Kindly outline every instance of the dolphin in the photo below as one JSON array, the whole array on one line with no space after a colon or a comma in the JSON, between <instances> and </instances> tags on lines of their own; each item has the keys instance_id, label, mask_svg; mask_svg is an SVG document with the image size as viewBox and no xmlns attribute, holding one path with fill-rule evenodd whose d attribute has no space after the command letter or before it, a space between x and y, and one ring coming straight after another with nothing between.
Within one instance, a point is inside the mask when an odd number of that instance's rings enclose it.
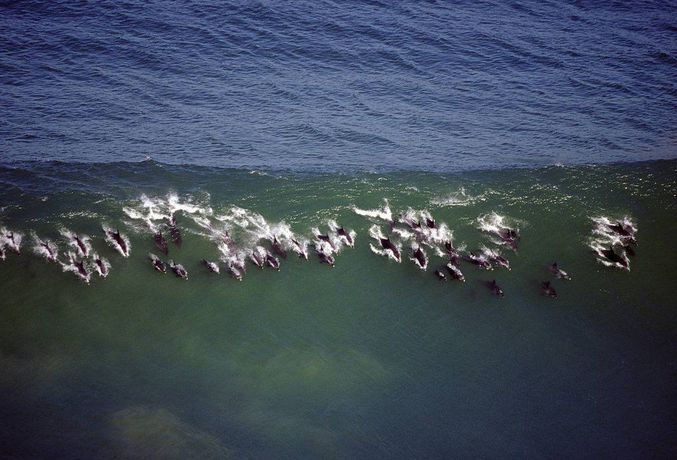
<instances>
[{"instance_id":1,"label":"dolphin","mask_svg":"<svg viewBox=\"0 0 677 460\"><path fill-rule=\"evenodd\" d=\"M428 263L428 258L424 251L418 245L413 252L413 258L410 259L421 269L426 271Z\"/></svg>"},{"instance_id":2,"label":"dolphin","mask_svg":"<svg viewBox=\"0 0 677 460\"><path fill-rule=\"evenodd\" d=\"M205 259L202 259L202 262L210 272L215 273L220 273L220 269L217 263L209 261Z\"/></svg>"},{"instance_id":3,"label":"dolphin","mask_svg":"<svg viewBox=\"0 0 677 460\"><path fill-rule=\"evenodd\" d=\"M337 234L342 237L345 241L347 245L351 247L354 246L354 239L350 232L348 231L343 227L339 227L337 231Z\"/></svg>"},{"instance_id":4,"label":"dolphin","mask_svg":"<svg viewBox=\"0 0 677 460\"><path fill-rule=\"evenodd\" d=\"M465 278L463 274L459 268L455 265L450 262L445 265L445 266L450 275L451 279L457 280L461 282L465 282Z\"/></svg>"},{"instance_id":5,"label":"dolphin","mask_svg":"<svg viewBox=\"0 0 677 460\"><path fill-rule=\"evenodd\" d=\"M87 284L90 282L91 276L87 269L83 260L77 260L75 254L69 251L68 254L69 264L61 263L64 271L71 271L75 273L81 280Z\"/></svg>"},{"instance_id":6,"label":"dolphin","mask_svg":"<svg viewBox=\"0 0 677 460\"><path fill-rule=\"evenodd\" d=\"M271 246L273 252L284 259L288 258L287 257L287 252L284 248L281 243L277 238L276 236L273 236L273 240Z\"/></svg>"},{"instance_id":7,"label":"dolphin","mask_svg":"<svg viewBox=\"0 0 677 460\"><path fill-rule=\"evenodd\" d=\"M280 264L279 259L278 259L269 253L267 253L266 256L265 260L267 265L279 271L280 269Z\"/></svg>"},{"instance_id":8,"label":"dolphin","mask_svg":"<svg viewBox=\"0 0 677 460\"><path fill-rule=\"evenodd\" d=\"M504 292L503 291L497 283L495 279L491 281L486 283L492 294L498 296L504 296Z\"/></svg>"},{"instance_id":9,"label":"dolphin","mask_svg":"<svg viewBox=\"0 0 677 460\"><path fill-rule=\"evenodd\" d=\"M262 246L257 246L252 251L250 255L250 260L258 267L262 269L266 263L266 259L267 251Z\"/></svg>"},{"instance_id":10,"label":"dolphin","mask_svg":"<svg viewBox=\"0 0 677 460\"><path fill-rule=\"evenodd\" d=\"M294 245L294 251L298 253L299 257L308 260L308 254L307 245L303 245L296 239L291 237L291 241Z\"/></svg>"},{"instance_id":11,"label":"dolphin","mask_svg":"<svg viewBox=\"0 0 677 460\"><path fill-rule=\"evenodd\" d=\"M34 233L33 234L33 238L36 244L33 248L35 254L43 257L52 262L57 262L58 256L58 247L55 243L48 239L43 240Z\"/></svg>"},{"instance_id":12,"label":"dolphin","mask_svg":"<svg viewBox=\"0 0 677 460\"><path fill-rule=\"evenodd\" d=\"M103 278L107 277L109 272L110 266L109 262L105 259L100 258L97 253L92 255L94 263L94 267L99 276Z\"/></svg>"},{"instance_id":13,"label":"dolphin","mask_svg":"<svg viewBox=\"0 0 677 460\"><path fill-rule=\"evenodd\" d=\"M74 266L76 267L78 275L79 275L81 279L87 283L89 283L90 279L90 275L86 268L85 269L84 261L80 260L78 261L74 261Z\"/></svg>"},{"instance_id":14,"label":"dolphin","mask_svg":"<svg viewBox=\"0 0 677 460\"><path fill-rule=\"evenodd\" d=\"M561 269L556 261L553 264L549 266L549 271L558 278L560 279L567 280L571 280L571 278L568 274L568 273Z\"/></svg>"},{"instance_id":15,"label":"dolphin","mask_svg":"<svg viewBox=\"0 0 677 460\"><path fill-rule=\"evenodd\" d=\"M475 265L479 268L487 270L491 270L493 269L491 264L484 255L478 255L472 252L464 255L463 259Z\"/></svg>"},{"instance_id":16,"label":"dolphin","mask_svg":"<svg viewBox=\"0 0 677 460\"><path fill-rule=\"evenodd\" d=\"M447 278L444 272L438 268L434 271L434 275L441 281L445 281Z\"/></svg>"},{"instance_id":17,"label":"dolphin","mask_svg":"<svg viewBox=\"0 0 677 460\"><path fill-rule=\"evenodd\" d=\"M0 247L6 247L12 250L17 254L21 254L20 247L22 239L22 235L9 230L2 228L2 234L0 234Z\"/></svg>"},{"instance_id":18,"label":"dolphin","mask_svg":"<svg viewBox=\"0 0 677 460\"><path fill-rule=\"evenodd\" d=\"M391 251L397 262L401 262L401 254L399 250L392 242L389 238L380 238L380 242L383 249Z\"/></svg>"},{"instance_id":19,"label":"dolphin","mask_svg":"<svg viewBox=\"0 0 677 460\"><path fill-rule=\"evenodd\" d=\"M243 277L242 271L237 268L236 266L232 265L228 265L228 270L231 276L235 279L239 281L242 281Z\"/></svg>"},{"instance_id":20,"label":"dolphin","mask_svg":"<svg viewBox=\"0 0 677 460\"><path fill-rule=\"evenodd\" d=\"M611 247L607 249L600 249L599 252L603 257L623 268L629 269L629 261L627 257L624 253L620 255Z\"/></svg>"},{"instance_id":21,"label":"dolphin","mask_svg":"<svg viewBox=\"0 0 677 460\"><path fill-rule=\"evenodd\" d=\"M188 278L188 273L186 269L180 264L175 264L173 260L169 260L169 265L170 267L177 277L183 278L185 280L189 279Z\"/></svg>"},{"instance_id":22,"label":"dolphin","mask_svg":"<svg viewBox=\"0 0 677 460\"><path fill-rule=\"evenodd\" d=\"M149 258L155 270L162 273L166 273L166 264L160 260L157 256L151 253L149 253Z\"/></svg>"},{"instance_id":23,"label":"dolphin","mask_svg":"<svg viewBox=\"0 0 677 460\"><path fill-rule=\"evenodd\" d=\"M542 282L541 283L541 290L543 295L553 298L557 298L557 293L552 285L550 281L544 281Z\"/></svg>"},{"instance_id":24,"label":"dolphin","mask_svg":"<svg viewBox=\"0 0 677 460\"><path fill-rule=\"evenodd\" d=\"M498 251L486 248L484 248L483 252L483 256L485 256L490 262L495 264L500 267L504 268L511 271L510 265L508 260L501 255Z\"/></svg>"},{"instance_id":25,"label":"dolphin","mask_svg":"<svg viewBox=\"0 0 677 460\"><path fill-rule=\"evenodd\" d=\"M169 221L169 225L170 235L172 240L177 247L181 247L182 243L182 236L180 231L177 225L175 217L174 218L173 214Z\"/></svg>"},{"instance_id":26,"label":"dolphin","mask_svg":"<svg viewBox=\"0 0 677 460\"><path fill-rule=\"evenodd\" d=\"M321 263L325 263L329 265L331 268L335 267L335 259L332 255L324 253L325 252L318 252L318 255Z\"/></svg>"},{"instance_id":27,"label":"dolphin","mask_svg":"<svg viewBox=\"0 0 677 460\"><path fill-rule=\"evenodd\" d=\"M158 230L154 235L154 241L156 248L166 255L168 254L168 245L167 241L162 233L162 231L158 229Z\"/></svg>"},{"instance_id":28,"label":"dolphin","mask_svg":"<svg viewBox=\"0 0 677 460\"><path fill-rule=\"evenodd\" d=\"M122 255L125 257L129 257L130 253L130 248L125 237L117 230L113 230L109 228L104 227L104 231L110 244Z\"/></svg>"},{"instance_id":29,"label":"dolphin","mask_svg":"<svg viewBox=\"0 0 677 460\"><path fill-rule=\"evenodd\" d=\"M329 235L327 234L319 234L319 233L315 235L318 240L328 243L335 252L336 248Z\"/></svg>"}]
</instances>

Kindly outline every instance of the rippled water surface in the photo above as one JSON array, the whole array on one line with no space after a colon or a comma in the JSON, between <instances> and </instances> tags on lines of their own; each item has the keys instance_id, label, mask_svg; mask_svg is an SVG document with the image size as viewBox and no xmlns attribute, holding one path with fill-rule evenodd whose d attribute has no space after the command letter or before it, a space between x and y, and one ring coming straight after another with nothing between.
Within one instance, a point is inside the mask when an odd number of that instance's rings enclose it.
<instances>
[{"instance_id":1,"label":"rippled water surface","mask_svg":"<svg viewBox=\"0 0 677 460\"><path fill-rule=\"evenodd\" d=\"M450 170L674 158L677 64L675 41L677 5L673 1L625 2L597 1L553 2L532 1L520 2L467 1L453 2L203 2L26 2L3 2L0 8L0 105L0 156L9 159L50 159L103 162L152 158L164 162L236 167L305 170Z\"/></svg>"}]
</instances>

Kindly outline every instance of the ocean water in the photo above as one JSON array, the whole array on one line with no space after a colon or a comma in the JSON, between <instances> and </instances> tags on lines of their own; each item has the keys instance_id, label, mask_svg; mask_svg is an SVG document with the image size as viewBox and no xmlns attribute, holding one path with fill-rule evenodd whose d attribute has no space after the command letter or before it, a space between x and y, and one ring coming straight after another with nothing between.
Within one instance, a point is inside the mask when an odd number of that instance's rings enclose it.
<instances>
[{"instance_id":1,"label":"ocean water","mask_svg":"<svg viewBox=\"0 0 677 460\"><path fill-rule=\"evenodd\" d=\"M677 108L675 30L677 4L673 1L594 1L331 2L327 1L161 2L87 2L37 1L3 2L0 6L0 152L7 159L93 162L138 161L148 156L159 162L227 167L331 171L376 170L458 170L675 158L674 136Z\"/></svg>"},{"instance_id":2,"label":"ocean water","mask_svg":"<svg viewBox=\"0 0 677 460\"><path fill-rule=\"evenodd\" d=\"M0 384L0 458L126 458L676 458L677 304L674 292L677 277L676 10L675 1L379 2L70 2L0 1ZM249 256L260 246L271 252L273 235L288 249L279 270L256 268ZM433 273L448 261L443 243L454 243L466 282L438 280ZM487 250L500 251L511 267L482 270L466 259ZM153 270L148 253L185 266L188 281ZM126 258L103 228L118 229L130 251ZM373 236L380 232L400 248L400 263ZM356 233L353 248L332 231L334 224ZM413 250L420 246L429 259L426 271L413 263ZM93 253L111 266L106 278L96 274ZM241 282L227 273L240 259L247 265ZM558 279L547 268L556 261L572 279ZM315 248L334 253L335 267L321 262ZM153 241L159 230L167 239L167 255ZM295 255L292 237L308 252L308 261ZM520 234L514 249L505 241L508 228ZM183 238L180 246L171 239L170 218ZM210 273L200 260L218 262L220 274ZM556 290L556 299L544 294L544 281ZM76 234L89 255L79 256ZM505 295L492 295L492 279ZM318 243L316 234L326 234L331 243ZM58 260L47 261L47 246Z\"/></svg>"},{"instance_id":3,"label":"ocean water","mask_svg":"<svg viewBox=\"0 0 677 460\"><path fill-rule=\"evenodd\" d=\"M677 210L677 164L674 160L616 165L452 173L273 174L193 166L172 166L154 162L103 164L40 163L0 169L2 224L24 235L21 256L9 250L0 266L0 290L2 294L0 405L0 450L14 458L66 457L71 458L359 458L552 457L629 458L674 456L675 367L677 310L675 301ZM431 271L445 261L426 246L430 266L424 272L409 261L409 241L403 239L401 264L372 252L369 230L375 224L388 233L389 224L377 216L388 208L394 217L410 209L430 211L439 229L448 226L459 251L495 247L510 261L511 269L485 271L461 260L466 282L438 281ZM256 238L278 232L287 224L299 240L313 238L313 227L325 233L330 219L356 232L355 246L341 249L334 268L320 263L311 246L309 261L290 253L278 271L249 266L241 283L228 276L223 262L220 276L207 271L200 259L219 260L218 237L226 227L239 248L252 247ZM112 264L107 279L92 275L90 283L33 253L30 231L59 245L61 262L67 263L61 227L90 237L93 249ZM596 217L629 218L637 229L635 251L628 270L603 266L590 248ZM495 243L479 224L494 213L521 233L517 252ZM161 228L171 211L182 234L181 248L169 241L168 257L156 249L148 222ZM189 281L154 271L146 255L150 252L185 265ZM103 223L120 229L131 241L131 256L124 258L104 241ZM572 279L558 280L546 268L556 260ZM539 284L550 279L559 297L544 297ZM495 297L484 283L496 279L505 296Z\"/></svg>"}]
</instances>

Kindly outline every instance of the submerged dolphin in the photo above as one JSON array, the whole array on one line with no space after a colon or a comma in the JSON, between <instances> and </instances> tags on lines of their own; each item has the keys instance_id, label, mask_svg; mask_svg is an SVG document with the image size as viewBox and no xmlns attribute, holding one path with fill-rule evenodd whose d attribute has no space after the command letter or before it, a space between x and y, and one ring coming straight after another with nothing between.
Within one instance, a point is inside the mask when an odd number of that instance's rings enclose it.
<instances>
[{"instance_id":1,"label":"submerged dolphin","mask_svg":"<svg viewBox=\"0 0 677 460\"><path fill-rule=\"evenodd\" d=\"M567 280L571 280L571 278L568 274L568 273L561 269L556 261L553 264L549 266L549 271L558 278L560 279Z\"/></svg>"},{"instance_id":2,"label":"submerged dolphin","mask_svg":"<svg viewBox=\"0 0 677 460\"><path fill-rule=\"evenodd\" d=\"M557 293L552 285L550 281L543 281L541 284L541 290L543 295L553 298L557 298Z\"/></svg>"},{"instance_id":3,"label":"submerged dolphin","mask_svg":"<svg viewBox=\"0 0 677 460\"><path fill-rule=\"evenodd\" d=\"M503 291L497 283L495 279L491 281L486 283L487 286L490 290L493 295L500 296L504 296L504 292Z\"/></svg>"},{"instance_id":4,"label":"submerged dolphin","mask_svg":"<svg viewBox=\"0 0 677 460\"><path fill-rule=\"evenodd\" d=\"M158 230L154 235L154 241L156 248L166 255L168 255L168 244L161 230Z\"/></svg>"}]
</instances>

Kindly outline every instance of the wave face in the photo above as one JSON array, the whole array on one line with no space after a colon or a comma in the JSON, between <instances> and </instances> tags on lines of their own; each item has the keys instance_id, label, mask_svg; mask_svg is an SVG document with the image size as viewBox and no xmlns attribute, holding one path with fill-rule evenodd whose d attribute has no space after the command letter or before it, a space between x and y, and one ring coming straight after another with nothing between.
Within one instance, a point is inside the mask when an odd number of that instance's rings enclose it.
<instances>
[{"instance_id":1,"label":"wave face","mask_svg":"<svg viewBox=\"0 0 677 460\"><path fill-rule=\"evenodd\" d=\"M0 144L2 160L137 161L149 155L160 162L242 168L306 170L456 170L673 158L676 115L674 2L649 1L638 4L598 1L544 2L537 0L518 2L353 2L309 1L285 2L130 2L4 2L0 8L0 94L2 109Z\"/></svg>"},{"instance_id":2,"label":"wave face","mask_svg":"<svg viewBox=\"0 0 677 460\"><path fill-rule=\"evenodd\" d=\"M603 458L674 457L674 358L677 354L677 315L674 292L677 275L677 160L620 165L454 173L260 174L198 166L174 166L152 162L104 164L40 163L0 168L0 362L0 416L10 430L0 430L1 454L13 458L510 458L585 457L590 451ZM386 236L400 253L397 262L380 240ZM118 249L117 231L130 252L127 258ZM152 264L150 254L162 260L165 274ZM336 264L321 263L317 247ZM210 271L204 259L220 266L219 274ZM187 271L182 281L170 261ZM308 261L296 251L301 246L309 252ZM336 236L341 225L349 236ZM449 279L438 281L435 270Z\"/></svg>"}]
</instances>

